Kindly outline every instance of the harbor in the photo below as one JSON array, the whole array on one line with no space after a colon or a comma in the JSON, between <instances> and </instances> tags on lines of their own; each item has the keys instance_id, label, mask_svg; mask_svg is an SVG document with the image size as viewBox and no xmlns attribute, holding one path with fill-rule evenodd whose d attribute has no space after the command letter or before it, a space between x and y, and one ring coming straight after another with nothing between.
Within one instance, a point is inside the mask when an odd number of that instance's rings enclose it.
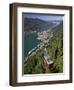
<instances>
[{"instance_id":1,"label":"harbor","mask_svg":"<svg viewBox=\"0 0 74 90\"><path fill-rule=\"evenodd\" d=\"M29 51L26 58L25 59L24 64L28 59L29 58L34 55L40 50L43 48L48 46L50 44L48 43L49 41L53 36L53 32L45 31L41 31L43 32L38 32L37 35L38 35L37 39L42 41L35 47Z\"/></svg>"}]
</instances>

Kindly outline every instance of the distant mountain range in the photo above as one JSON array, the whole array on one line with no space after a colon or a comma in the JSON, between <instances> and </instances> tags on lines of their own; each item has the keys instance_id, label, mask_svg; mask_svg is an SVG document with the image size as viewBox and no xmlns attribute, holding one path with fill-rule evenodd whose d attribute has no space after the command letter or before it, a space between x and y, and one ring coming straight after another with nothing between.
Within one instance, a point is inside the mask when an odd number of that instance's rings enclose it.
<instances>
[{"instance_id":1,"label":"distant mountain range","mask_svg":"<svg viewBox=\"0 0 74 90\"><path fill-rule=\"evenodd\" d=\"M47 21L41 20L37 18L33 19L34 18L24 18L24 31L27 32L35 31L40 32L41 31L48 30L49 28L49 30L59 24L61 21Z\"/></svg>"},{"instance_id":2,"label":"distant mountain range","mask_svg":"<svg viewBox=\"0 0 74 90\"><path fill-rule=\"evenodd\" d=\"M53 27L51 31L54 33L59 31L59 33L62 29L63 31L63 21L60 21L60 24L54 27Z\"/></svg>"}]
</instances>

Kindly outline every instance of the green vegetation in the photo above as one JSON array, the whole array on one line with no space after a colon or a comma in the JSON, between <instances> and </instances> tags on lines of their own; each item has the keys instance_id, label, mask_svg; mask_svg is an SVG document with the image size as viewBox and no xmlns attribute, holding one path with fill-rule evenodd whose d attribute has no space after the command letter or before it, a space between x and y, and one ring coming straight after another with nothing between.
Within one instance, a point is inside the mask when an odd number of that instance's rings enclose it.
<instances>
[{"instance_id":1,"label":"green vegetation","mask_svg":"<svg viewBox=\"0 0 74 90\"><path fill-rule=\"evenodd\" d=\"M44 48L46 47L44 47L35 54L37 55L31 56L27 61L25 65L24 63L24 74L33 74L48 73L62 73L63 71L63 28L62 24L63 26L62 22L59 26L53 29L53 33L54 33L53 37L49 40L48 45L46 48L47 48L48 52L52 59L54 63L53 64L50 69L44 62Z\"/></svg>"},{"instance_id":2,"label":"green vegetation","mask_svg":"<svg viewBox=\"0 0 74 90\"><path fill-rule=\"evenodd\" d=\"M43 51L41 50L37 52L37 54L29 58L29 59L25 65L24 68L24 73L26 74L30 74L41 73L45 73L44 63L43 58L44 60L43 55Z\"/></svg>"},{"instance_id":3,"label":"green vegetation","mask_svg":"<svg viewBox=\"0 0 74 90\"><path fill-rule=\"evenodd\" d=\"M55 33L53 38L49 41L50 45L50 48L48 45L48 50L50 55L52 56L52 60L54 61L53 67L51 68L51 72L56 73L61 72L59 73L63 72L63 33L61 28L60 27L61 30L60 30Z\"/></svg>"}]
</instances>

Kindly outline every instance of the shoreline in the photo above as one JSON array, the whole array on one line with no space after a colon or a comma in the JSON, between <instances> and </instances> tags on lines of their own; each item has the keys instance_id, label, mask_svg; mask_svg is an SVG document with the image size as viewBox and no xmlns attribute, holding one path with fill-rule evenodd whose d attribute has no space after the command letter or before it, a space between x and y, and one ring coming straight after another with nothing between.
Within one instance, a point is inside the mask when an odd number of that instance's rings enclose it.
<instances>
[{"instance_id":1,"label":"shoreline","mask_svg":"<svg viewBox=\"0 0 74 90\"><path fill-rule=\"evenodd\" d=\"M53 37L53 32L43 31L36 34L38 35L37 39L41 41L38 45L29 51L26 58L25 57L24 64L28 59L29 58L34 55L45 46L49 45L48 44L49 40ZM46 44L47 44L47 45L46 45Z\"/></svg>"},{"instance_id":2,"label":"shoreline","mask_svg":"<svg viewBox=\"0 0 74 90\"><path fill-rule=\"evenodd\" d=\"M45 46L47 46L48 46L48 42L44 43L45 42L42 42L38 44L37 47L34 48L27 53L32 52L29 54L28 55L25 59L24 64L28 59L29 58L34 55ZM48 39L48 41L49 41L49 40ZM47 45L46 45L46 44L47 44Z\"/></svg>"}]
</instances>

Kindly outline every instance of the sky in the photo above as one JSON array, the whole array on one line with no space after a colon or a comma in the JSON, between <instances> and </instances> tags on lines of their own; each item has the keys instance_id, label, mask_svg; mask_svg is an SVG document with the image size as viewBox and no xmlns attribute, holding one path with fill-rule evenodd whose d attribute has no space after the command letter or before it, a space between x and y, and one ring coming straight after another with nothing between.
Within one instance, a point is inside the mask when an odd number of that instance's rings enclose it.
<instances>
[{"instance_id":1,"label":"sky","mask_svg":"<svg viewBox=\"0 0 74 90\"><path fill-rule=\"evenodd\" d=\"M57 20L63 20L63 15L55 15L45 14L47 15L42 14L30 13L23 13L24 18L31 18L35 19L36 18L41 19L46 21Z\"/></svg>"}]
</instances>

